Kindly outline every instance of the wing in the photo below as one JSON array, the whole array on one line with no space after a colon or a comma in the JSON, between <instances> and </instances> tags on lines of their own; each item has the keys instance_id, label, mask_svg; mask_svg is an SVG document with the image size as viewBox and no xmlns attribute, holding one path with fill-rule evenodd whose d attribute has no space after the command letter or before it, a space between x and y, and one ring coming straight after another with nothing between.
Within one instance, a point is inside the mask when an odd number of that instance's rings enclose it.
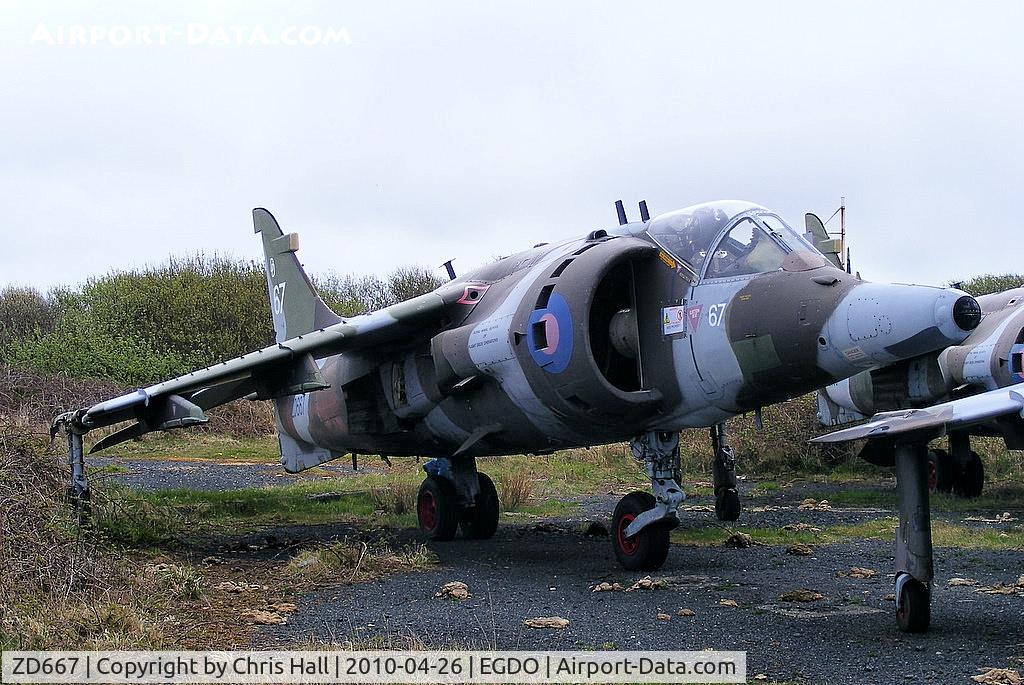
<instances>
[{"instance_id":1,"label":"wing","mask_svg":"<svg viewBox=\"0 0 1024 685\"><path fill-rule=\"evenodd\" d=\"M482 288L453 281L432 292L378 311L345 319L337 316L323 304L295 256L299 244L296 234L284 235L269 212L261 208L253 211L255 227L263 236L268 285L278 344L55 417L51 429L54 434L60 425L79 433L135 419L136 423L102 439L92 448L94 452L149 432L206 423L205 410L251 395L261 399L273 399L327 388L315 360L343 352L425 340L446 327L465 318L477 302ZM468 291L475 290L477 297L465 299Z\"/></svg>"},{"instance_id":2,"label":"wing","mask_svg":"<svg viewBox=\"0 0 1024 685\"><path fill-rule=\"evenodd\" d=\"M933 431L937 429L946 432L988 422L1001 417L1016 415L1024 419L1024 383L990 391L926 408L879 413L863 424L817 437L812 439L812 443L834 443L894 436L920 431Z\"/></svg>"}]
</instances>

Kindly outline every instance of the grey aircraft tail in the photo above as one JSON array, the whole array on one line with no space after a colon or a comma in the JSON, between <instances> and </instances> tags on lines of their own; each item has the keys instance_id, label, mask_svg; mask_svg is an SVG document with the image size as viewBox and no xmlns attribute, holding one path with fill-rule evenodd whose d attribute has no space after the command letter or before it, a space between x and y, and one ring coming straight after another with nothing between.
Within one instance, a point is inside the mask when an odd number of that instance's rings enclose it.
<instances>
[{"instance_id":1,"label":"grey aircraft tail","mask_svg":"<svg viewBox=\"0 0 1024 685\"><path fill-rule=\"evenodd\" d=\"M254 231L262 234L265 260L264 265L268 286L268 293L277 343L339 323L343 320L329 308L319 296L295 254L298 249L298 235L294 233L284 234L272 214L264 208L253 209Z\"/></svg>"}]
</instances>

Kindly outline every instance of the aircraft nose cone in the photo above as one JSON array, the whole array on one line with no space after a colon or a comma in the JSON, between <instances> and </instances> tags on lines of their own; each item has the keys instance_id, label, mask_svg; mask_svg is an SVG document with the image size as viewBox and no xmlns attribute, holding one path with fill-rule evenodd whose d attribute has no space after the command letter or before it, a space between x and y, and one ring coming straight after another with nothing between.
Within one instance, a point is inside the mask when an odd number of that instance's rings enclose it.
<instances>
[{"instance_id":1,"label":"aircraft nose cone","mask_svg":"<svg viewBox=\"0 0 1024 685\"><path fill-rule=\"evenodd\" d=\"M864 283L854 289L836 306L822 330L822 342L819 347L819 366L839 377L858 371L914 357L960 343L981 321L981 308L973 297L959 290L900 284Z\"/></svg>"},{"instance_id":2,"label":"aircraft nose cone","mask_svg":"<svg viewBox=\"0 0 1024 685\"><path fill-rule=\"evenodd\" d=\"M969 295L963 295L954 303L952 311L952 318L955 324L962 330L969 332L974 330L980 324L982 312L980 305L976 299Z\"/></svg>"}]
</instances>

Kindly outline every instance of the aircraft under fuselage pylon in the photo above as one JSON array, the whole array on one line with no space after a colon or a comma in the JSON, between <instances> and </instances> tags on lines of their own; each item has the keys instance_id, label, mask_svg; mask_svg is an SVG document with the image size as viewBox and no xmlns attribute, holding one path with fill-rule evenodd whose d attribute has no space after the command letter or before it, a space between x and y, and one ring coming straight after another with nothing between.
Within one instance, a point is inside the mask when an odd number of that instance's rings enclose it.
<instances>
[{"instance_id":1,"label":"aircraft under fuselage pylon","mask_svg":"<svg viewBox=\"0 0 1024 685\"><path fill-rule=\"evenodd\" d=\"M499 505L493 481L475 468L477 456L541 453L626 440L651 479L652 491L627 494L615 508L610 535L617 558L627 570L656 570L665 562L683 493L680 481L679 431L692 428L711 428L717 517L733 521L741 514L733 459L724 424L731 417L805 394L862 372L958 344L978 325L982 314L976 299L956 289L867 282L845 271L824 230L798 232L772 211L745 201L715 201L649 218L641 203L642 221L627 222L619 203L619 223L532 248L488 264L419 297L362 316L340 317L324 305L296 257L298 235L284 233L267 209L253 210L255 231L261 235L276 344L234 359L59 416L53 426L66 432L77 490L86 495L81 438L89 430L126 421L134 422L96 443L92 452L148 432L204 423L208 409L248 396L274 401L283 467L293 473L350 454L430 457L416 506L420 529L433 539L491 537L498 526Z\"/></svg>"}]
</instances>

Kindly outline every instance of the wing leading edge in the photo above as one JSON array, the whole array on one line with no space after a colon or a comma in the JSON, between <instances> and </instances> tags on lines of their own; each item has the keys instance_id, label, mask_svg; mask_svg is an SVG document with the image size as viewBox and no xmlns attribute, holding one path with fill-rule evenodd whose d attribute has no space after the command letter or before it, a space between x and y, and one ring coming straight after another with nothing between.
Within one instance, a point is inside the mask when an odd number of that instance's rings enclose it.
<instances>
[{"instance_id":1,"label":"wing leading edge","mask_svg":"<svg viewBox=\"0 0 1024 685\"><path fill-rule=\"evenodd\" d=\"M870 420L860 425L826 434L812 439L811 443L837 443L863 439L873 439L926 431L939 431L943 433L984 423L1003 417L1017 415L1024 420L1024 382L922 409L913 409L878 413Z\"/></svg>"}]
</instances>

